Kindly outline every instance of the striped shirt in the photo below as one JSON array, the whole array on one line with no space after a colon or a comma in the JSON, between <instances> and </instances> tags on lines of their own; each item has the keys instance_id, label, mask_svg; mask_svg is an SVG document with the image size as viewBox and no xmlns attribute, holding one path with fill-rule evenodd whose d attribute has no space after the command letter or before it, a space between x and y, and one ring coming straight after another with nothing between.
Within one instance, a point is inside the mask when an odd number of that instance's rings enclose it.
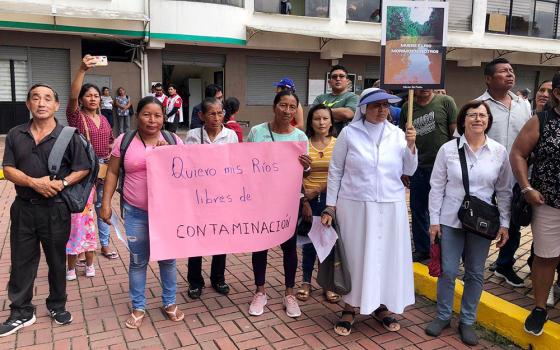
<instances>
[{"instance_id":1,"label":"striped shirt","mask_svg":"<svg viewBox=\"0 0 560 350\"><path fill-rule=\"evenodd\" d=\"M310 174L302 180L305 189L311 189L323 187L327 182L329 165L336 140L336 137L332 137L329 143L323 150L319 150L314 147L310 138L308 142L309 146L309 155L312 160Z\"/></svg>"}]
</instances>

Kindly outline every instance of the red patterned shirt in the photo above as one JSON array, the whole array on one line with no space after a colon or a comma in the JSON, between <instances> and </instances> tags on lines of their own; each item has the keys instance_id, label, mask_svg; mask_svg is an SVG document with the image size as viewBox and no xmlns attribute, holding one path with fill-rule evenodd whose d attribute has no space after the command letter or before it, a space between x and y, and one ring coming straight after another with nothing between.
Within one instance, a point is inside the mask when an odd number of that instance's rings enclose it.
<instances>
[{"instance_id":1,"label":"red patterned shirt","mask_svg":"<svg viewBox=\"0 0 560 350\"><path fill-rule=\"evenodd\" d=\"M67 107L66 113L69 126L76 127L83 136L88 140L88 136L83 121L86 121L89 132L89 139L98 158L101 159L105 159L109 157L114 138L110 124L104 116L100 114L100 124L99 128L90 117L79 109L72 111Z\"/></svg>"}]
</instances>

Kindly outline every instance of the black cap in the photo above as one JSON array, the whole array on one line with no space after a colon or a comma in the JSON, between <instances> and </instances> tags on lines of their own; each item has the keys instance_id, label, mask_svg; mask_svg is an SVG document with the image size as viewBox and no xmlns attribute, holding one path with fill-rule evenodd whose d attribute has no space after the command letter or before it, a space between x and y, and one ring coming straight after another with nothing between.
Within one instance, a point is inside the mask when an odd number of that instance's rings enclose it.
<instances>
[{"instance_id":1,"label":"black cap","mask_svg":"<svg viewBox=\"0 0 560 350\"><path fill-rule=\"evenodd\" d=\"M552 88L560 88L560 71L555 73L552 79Z\"/></svg>"}]
</instances>

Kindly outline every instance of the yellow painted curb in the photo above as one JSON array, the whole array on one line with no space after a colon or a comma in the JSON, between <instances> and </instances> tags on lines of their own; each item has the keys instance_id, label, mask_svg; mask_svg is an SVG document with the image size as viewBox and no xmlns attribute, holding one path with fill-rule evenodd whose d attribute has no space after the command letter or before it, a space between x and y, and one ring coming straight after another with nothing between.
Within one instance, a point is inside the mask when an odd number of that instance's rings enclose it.
<instances>
[{"instance_id":1,"label":"yellow painted curb","mask_svg":"<svg viewBox=\"0 0 560 350\"><path fill-rule=\"evenodd\" d=\"M554 322L548 321L545 325L543 334L539 337L533 336L525 332L523 328L526 317L529 315L529 311L493 295L487 292L483 291L478 309L477 322L486 328L499 334L525 349L544 350L556 350L560 349L560 324ZM429 275L427 266L419 263L414 263L415 289L417 293L435 301L437 288L437 279ZM459 313L461 299L463 292L463 285L456 282L455 293L454 311Z\"/></svg>"}]
</instances>

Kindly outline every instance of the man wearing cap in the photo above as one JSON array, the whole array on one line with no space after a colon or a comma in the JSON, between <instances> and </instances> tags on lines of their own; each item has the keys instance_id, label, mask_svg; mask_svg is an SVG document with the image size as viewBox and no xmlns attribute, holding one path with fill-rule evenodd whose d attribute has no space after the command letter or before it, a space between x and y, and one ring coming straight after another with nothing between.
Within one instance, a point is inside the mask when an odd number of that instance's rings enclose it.
<instances>
[{"instance_id":1,"label":"man wearing cap","mask_svg":"<svg viewBox=\"0 0 560 350\"><path fill-rule=\"evenodd\" d=\"M67 298L66 291L66 245L69 238L71 217L68 208L60 194L65 188L78 182L88 174L90 169L90 162L78 134L74 134L64 154L59 174L56 178L51 177L48 166L49 155L63 128L55 118L55 113L59 108L58 94L50 87L44 84L36 84L28 91L26 105L33 117L29 122L15 127L8 132L3 159L3 166L6 179L15 184L16 197L10 208L10 241L11 261L10 278L8 284L8 296L10 300L10 315L6 321L0 325L0 337L11 335L21 328L31 325L36 322L35 307L32 303L34 284L41 254L40 247L42 245L48 267L49 295L45 301L52 319L59 325L72 323L72 316L65 308Z\"/></svg>"},{"instance_id":2,"label":"man wearing cap","mask_svg":"<svg viewBox=\"0 0 560 350\"><path fill-rule=\"evenodd\" d=\"M403 181L410 189L410 205L412 220L412 233L415 250L412 261L419 262L429 258L430 241L428 232L429 226L429 214L428 207L430 187L430 179L436 156L440 147L452 138L456 125L457 107L452 97L444 95L437 95L430 89L414 90L413 113L412 122L417 132L416 144L418 149L418 155L419 159L418 168L412 177L403 177ZM399 124L402 129L406 130L408 110L408 104L404 103L400 116Z\"/></svg>"},{"instance_id":3,"label":"man wearing cap","mask_svg":"<svg viewBox=\"0 0 560 350\"><path fill-rule=\"evenodd\" d=\"M484 72L487 88L486 92L476 99L485 101L489 105L493 118L492 127L488 133L489 137L503 145L510 152L514 141L523 126L531 117L530 105L525 102L521 97L517 96L510 90L515 84L515 76L513 68L506 58L500 57L488 63L485 67ZM504 246L500 249L499 254L494 266L491 266L491 270L495 269L495 275L504 279L509 284L515 287L524 287L524 281L515 272L513 268L515 261L514 255L519 246L520 240L520 226L512 221L509 227L509 239ZM514 193L521 190L516 182L513 188Z\"/></svg>"},{"instance_id":4,"label":"man wearing cap","mask_svg":"<svg viewBox=\"0 0 560 350\"><path fill-rule=\"evenodd\" d=\"M334 121L334 136L337 136L344 127L353 119L357 104L358 104L358 96L352 92L347 91L349 82L347 69L340 65L336 65L331 68L328 82L332 92L330 93L319 95L315 99L312 105L323 104L332 109Z\"/></svg>"},{"instance_id":5,"label":"man wearing cap","mask_svg":"<svg viewBox=\"0 0 560 350\"><path fill-rule=\"evenodd\" d=\"M214 97L220 101L223 105L223 100L224 98L222 89L219 85L213 84L209 84L211 85L206 86L204 96L206 98ZM199 116L202 112L201 103L200 103L193 107L190 124L189 128L192 129L200 128L204 125Z\"/></svg>"},{"instance_id":6,"label":"man wearing cap","mask_svg":"<svg viewBox=\"0 0 560 350\"><path fill-rule=\"evenodd\" d=\"M276 88L276 93L286 90L293 91L291 92L296 93L295 84L291 79L287 78L283 78L278 82L273 84ZM295 115L291 122L291 125L301 130L305 131L304 126L303 109L300 103L298 107Z\"/></svg>"}]
</instances>

